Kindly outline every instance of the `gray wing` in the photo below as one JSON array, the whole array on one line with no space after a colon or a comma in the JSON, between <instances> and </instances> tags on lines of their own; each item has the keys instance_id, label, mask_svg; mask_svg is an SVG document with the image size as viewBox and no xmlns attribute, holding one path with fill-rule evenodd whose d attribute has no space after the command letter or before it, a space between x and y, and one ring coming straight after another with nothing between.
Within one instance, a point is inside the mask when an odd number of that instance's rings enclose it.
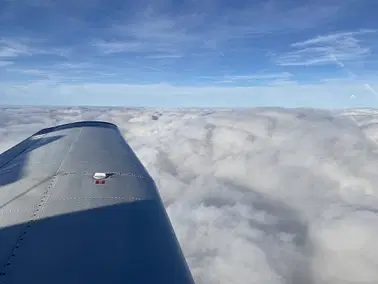
<instances>
[{"instance_id":1,"label":"gray wing","mask_svg":"<svg viewBox=\"0 0 378 284\"><path fill-rule=\"evenodd\" d=\"M116 125L104 122L89 121L68 124L42 130L0 155L0 284L29 283L49 284L54 283L110 283L144 283L185 284L194 282L154 182L132 150L122 137ZM107 173L105 179L96 180L92 177L95 172Z\"/></svg>"}]
</instances>

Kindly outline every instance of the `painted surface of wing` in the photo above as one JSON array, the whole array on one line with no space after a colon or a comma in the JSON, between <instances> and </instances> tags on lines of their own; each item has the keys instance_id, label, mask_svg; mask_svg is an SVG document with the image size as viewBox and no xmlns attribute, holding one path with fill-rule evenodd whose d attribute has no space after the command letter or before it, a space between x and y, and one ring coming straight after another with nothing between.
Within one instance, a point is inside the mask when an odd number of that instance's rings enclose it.
<instances>
[{"instance_id":1,"label":"painted surface of wing","mask_svg":"<svg viewBox=\"0 0 378 284\"><path fill-rule=\"evenodd\" d=\"M153 180L120 134L118 128L113 124L101 122L79 122L42 130L4 153L0 157L0 283L119 283L175 283L180 284L193 283L193 280ZM97 183L93 176L95 172L109 173L103 182Z\"/></svg>"}]
</instances>

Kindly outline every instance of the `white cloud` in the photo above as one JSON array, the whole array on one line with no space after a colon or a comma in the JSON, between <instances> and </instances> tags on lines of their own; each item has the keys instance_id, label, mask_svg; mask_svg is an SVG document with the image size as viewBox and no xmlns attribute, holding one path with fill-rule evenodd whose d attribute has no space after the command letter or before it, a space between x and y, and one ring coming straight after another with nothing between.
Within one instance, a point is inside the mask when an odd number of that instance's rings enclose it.
<instances>
[{"instance_id":1,"label":"white cloud","mask_svg":"<svg viewBox=\"0 0 378 284\"><path fill-rule=\"evenodd\" d=\"M52 86L48 83L59 84L81 82L97 82L100 80L104 81L108 78L120 78L119 74L115 73L114 69L110 67L109 70L98 65L88 62L72 62L68 61L66 62L42 65L36 68L18 67L17 64L6 69L7 73L17 80L20 74L23 79L25 84L35 84L42 86L45 82L46 86ZM9 86L17 86L18 83L14 81L8 82Z\"/></svg>"},{"instance_id":2,"label":"white cloud","mask_svg":"<svg viewBox=\"0 0 378 284\"><path fill-rule=\"evenodd\" d=\"M1 60L0 61L0 67L3 67L8 66L13 64L15 63L11 61Z\"/></svg>"},{"instance_id":3,"label":"white cloud","mask_svg":"<svg viewBox=\"0 0 378 284\"><path fill-rule=\"evenodd\" d=\"M46 47L46 43L45 40L40 40L28 37L10 37L8 38L0 38L0 59L9 59L16 58L21 56L25 56L42 55L40 54L49 55L57 55L62 57L66 57L70 51L70 48L50 47Z\"/></svg>"},{"instance_id":4,"label":"white cloud","mask_svg":"<svg viewBox=\"0 0 378 284\"><path fill-rule=\"evenodd\" d=\"M291 79L295 76L288 72L281 72L279 73L258 73L243 75L235 75L213 76L198 76L197 79L204 80L213 83L231 83L235 85L240 84L254 84L263 82L265 84L273 84L277 85L297 83Z\"/></svg>"},{"instance_id":5,"label":"white cloud","mask_svg":"<svg viewBox=\"0 0 378 284\"><path fill-rule=\"evenodd\" d=\"M138 42L130 42L110 41L108 42L103 40L99 40L94 42L91 44L102 52L106 54L119 53L140 52L144 51L145 47L142 43Z\"/></svg>"},{"instance_id":6,"label":"white cloud","mask_svg":"<svg viewBox=\"0 0 378 284\"><path fill-rule=\"evenodd\" d=\"M175 54L171 53L173 54L158 54L144 56L147 58L158 59L176 59L181 58L185 55L179 54Z\"/></svg>"},{"instance_id":7,"label":"white cloud","mask_svg":"<svg viewBox=\"0 0 378 284\"><path fill-rule=\"evenodd\" d=\"M126 36L130 36L140 40L145 40L150 41L150 40L163 42L168 43L173 43L193 40L193 37L185 31L183 24L188 25L188 16L181 17L179 16L175 16L169 17L158 14L150 9L147 9L145 12L141 13L139 17L133 22L129 24L123 24L113 25L112 28L117 32ZM190 29L190 26L186 27Z\"/></svg>"},{"instance_id":8,"label":"white cloud","mask_svg":"<svg viewBox=\"0 0 378 284\"><path fill-rule=\"evenodd\" d=\"M73 107L68 109L34 108L1 109L0 149L4 150L28 135L44 127L73 121L93 119L110 121L117 124L123 134L156 182L177 235L197 284L212 283L243 284L247 283L294 284L310 283L323 284L329 283L342 284L378 283L378 246L376 240L378 224L378 195L376 125L378 113L372 110L358 110L342 112L333 112L314 110L266 108L231 111L217 111L213 109L195 110L132 110L103 108L95 109Z\"/></svg>"},{"instance_id":9,"label":"white cloud","mask_svg":"<svg viewBox=\"0 0 378 284\"><path fill-rule=\"evenodd\" d=\"M45 74L42 70L36 69L16 69L17 71L28 74L37 75L45 75Z\"/></svg>"},{"instance_id":10,"label":"white cloud","mask_svg":"<svg viewBox=\"0 0 378 284\"><path fill-rule=\"evenodd\" d=\"M6 39L2 38L4 39L0 39L0 58L9 58L16 57L22 55L29 55L32 53L30 47L25 44L19 41L12 39Z\"/></svg>"},{"instance_id":11,"label":"white cloud","mask_svg":"<svg viewBox=\"0 0 378 284\"><path fill-rule=\"evenodd\" d=\"M294 47L304 47L313 45L318 44L329 44L331 45L336 44L341 40L339 39L344 40L344 39L348 42L355 43L357 40L353 37L360 35L368 33L375 33L378 31L374 30L362 29L360 31L350 32L343 32L332 34L321 36L316 37L302 42L298 42L291 45Z\"/></svg>"},{"instance_id":12,"label":"white cloud","mask_svg":"<svg viewBox=\"0 0 378 284\"><path fill-rule=\"evenodd\" d=\"M84 69L92 68L94 66L92 63L86 62L63 62L65 63L54 64L53 67L59 69L67 69L71 70Z\"/></svg>"},{"instance_id":13,"label":"white cloud","mask_svg":"<svg viewBox=\"0 0 378 284\"><path fill-rule=\"evenodd\" d=\"M24 79L25 84L33 84L33 82L40 82L49 81L52 83L63 82L65 78L63 74L51 69L37 68L21 68L11 67L7 69L7 73L9 74L26 75L28 79ZM11 87L14 83L10 82L9 84Z\"/></svg>"},{"instance_id":14,"label":"white cloud","mask_svg":"<svg viewBox=\"0 0 378 284\"><path fill-rule=\"evenodd\" d=\"M143 54L142 57L152 59L175 59L183 57L183 55L176 53L174 49L169 49L166 45L162 43L153 42L145 42L140 39L135 40L127 41L108 41L100 40L94 41L92 45L102 53L106 54L129 53L139 53Z\"/></svg>"},{"instance_id":15,"label":"white cloud","mask_svg":"<svg viewBox=\"0 0 378 284\"><path fill-rule=\"evenodd\" d=\"M375 30L361 30L356 32L351 32L337 33L323 36L319 36L302 42L298 42L291 45L292 48L297 49L293 51L283 54L277 58L277 64L285 66L317 65L332 64L343 64L342 61L361 60L371 53L370 47L364 45L358 37L363 37L370 33L375 33Z\"/></svg>"},{"instance_id":16,"label":"white cloud","mask_svg":"<svg viewBox=\"0 0 378 284\"><path fill-rule=\"evenodd\" d=\"M265 73L267 74L261 73L246 75L223 76L227 80L237 81L242 80L252 81L255 80L264 80L283 79L288 79L294 76L294 75L288 72L283 72L279 73Z\"/></svg>"}]
</instances>

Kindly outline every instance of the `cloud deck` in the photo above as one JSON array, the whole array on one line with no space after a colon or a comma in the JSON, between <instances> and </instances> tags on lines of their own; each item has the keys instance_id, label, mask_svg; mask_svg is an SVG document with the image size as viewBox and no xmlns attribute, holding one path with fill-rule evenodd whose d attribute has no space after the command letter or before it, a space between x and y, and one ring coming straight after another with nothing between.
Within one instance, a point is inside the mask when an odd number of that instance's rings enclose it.
<instances>
[{"instance_id":1,"label":"cloud deck","mask_svg":"<svg viewBox=\"0 0 378 284\"><path fill-rule=\"evenodd\" d=\"M2 108L0 113L1 139L0 150L5 150L43 127L80 120L97 119L116 123L129 143L155 180L197 283L378 283L378 247L375 242L378 231L378 194L377 189L378 148L375 131L378 114L372 110L350 110L342 112L333 112L314 110L267 108L244 110L169 110L113 108Z\"/></svg>"}]
</instances>

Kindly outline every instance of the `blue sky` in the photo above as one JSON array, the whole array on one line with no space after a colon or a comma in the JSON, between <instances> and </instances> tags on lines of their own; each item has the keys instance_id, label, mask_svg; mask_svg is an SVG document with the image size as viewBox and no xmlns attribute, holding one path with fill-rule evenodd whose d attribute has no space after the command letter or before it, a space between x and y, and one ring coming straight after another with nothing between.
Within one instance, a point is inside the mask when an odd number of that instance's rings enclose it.
<instances>
[{"instance_id":1,"label":"blue sky","mask_svg":"<svg viewBox=\"0 0 378 284\"><path fill-rule=\"evenodd\" d=\"M197 106L234 107L272 106L337 108L367 106L378 107L377 57L378 37L378 22L374 11L378 11L378 2L374 0L319 0L225 1L205 0L177 1L159 0L155 1L69 0L64 1L42 0L0 0L0 104L87 105L101 105L167 107Z\"/></svg>"}]
</instances>

